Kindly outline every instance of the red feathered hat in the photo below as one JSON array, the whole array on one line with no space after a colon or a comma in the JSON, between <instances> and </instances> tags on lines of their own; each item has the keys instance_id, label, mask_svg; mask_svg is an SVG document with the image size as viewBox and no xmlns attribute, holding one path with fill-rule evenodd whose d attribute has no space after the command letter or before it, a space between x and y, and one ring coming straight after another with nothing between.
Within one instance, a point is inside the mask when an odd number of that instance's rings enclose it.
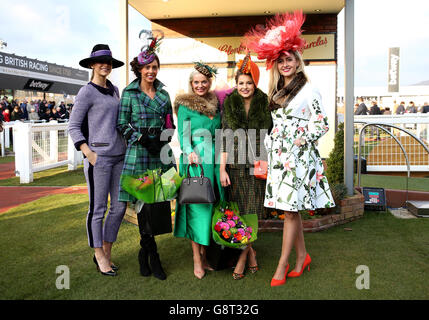
<instances>
[{"instance_id":1,"label":"red feathered hat","mask_svg":"<svg viewBox=\"0 0 429 320\"><path fill-rule=\"evenodd\" d=\"M292 13L276 14L274 17L267 21L265 28L254 28L245 34L243 44L258 55L258 59L267 59L267 70L271 69L275 60L283 54L289 55L288 51L298 51L302 53L305 45L305 39L302 38L301 33L301 28L305 20L305 16L301 9Z\"/></svg>"}]
</instances>

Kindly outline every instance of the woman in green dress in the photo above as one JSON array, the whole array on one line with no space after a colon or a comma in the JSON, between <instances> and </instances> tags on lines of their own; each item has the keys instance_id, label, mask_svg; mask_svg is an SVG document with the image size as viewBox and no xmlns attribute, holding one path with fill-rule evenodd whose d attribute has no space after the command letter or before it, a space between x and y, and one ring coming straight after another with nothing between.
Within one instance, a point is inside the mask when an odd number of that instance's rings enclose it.
<instances>
[{"instance_id":1,"label":"woman in green dress","mask_svg":"<svg viewBox=\"0 0 429 320\"><path fill-rule=\"evenodd\" d=\"M265 219L264 199L266 181L255 177L253 173L253 164L258 150L265 151L260 138L261 132L264 136L273 124L268 106L268 100L267 95L257 88L259 77L259 68L250 58L249 53L244 59L239 61L236 77L237 88L225 99L223 113L222 124L225 136L227 129L231 129L230 133L237 135L230 151L227 145L223 151L220 169L221 185L225 187L230 186L228 199L237 203L241 215L252 214L257 214L259 219ZM250 273L255 273L258 269L256 258L256 253L250 243L241 253L233 273L233 279L238 280L244 278L244 271L247 259ZM231 138L226 141L233 141Z\"/></svg>"},{"instance_id":2,"label":"woman in green dress","mask_svg":"<svg viewBox=\"0 0 429 320\"><path fill-rule=\"evenodd\" d=\"M218 200L223 198L223 190L220 184L219 165L215 158L215 136L216 130L221 128L221 117L218 99L214 93L210 90L215 70L201 63L197 63L189 78L189 94L178 95L174 103L174 107L178 120L178 136L182 152L179 169L180 175L187 175L188 164L199 163L204 171L204 176L209 178L213 187ZM191 204L179 205L177 201L174 232L174 236L189 238L192 245L194 264L194 275L199 279L203 278L206 270L211 270L206 258L206 246L210 245L211 233L211 221L214 208L214 204ZM201 172L197 166L190 166L190 176L200 176Z\"/></svg>"}]
</instances>

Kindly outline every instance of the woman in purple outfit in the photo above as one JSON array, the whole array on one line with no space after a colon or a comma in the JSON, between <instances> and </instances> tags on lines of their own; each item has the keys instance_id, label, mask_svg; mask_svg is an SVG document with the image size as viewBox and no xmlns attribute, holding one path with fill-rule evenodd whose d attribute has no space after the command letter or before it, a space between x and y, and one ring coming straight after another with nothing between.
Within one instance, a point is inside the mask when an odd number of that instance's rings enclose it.
<instances>
[{"instance_id":1,"label":"woman in purple outfit","mask_svg":"<svg viewBox=\"0 0 429 320\"><path fill-rule=\"evenodd\" d=\"M109 46L101 44L95 45L89 58L83 59L78 63L83 67L93 69L91 81L85 86L81 88L76 98L69 124L69 133L77 150L82 151L84 155L84 172L88 187L89 199L89 208L87 216L87 232L89 246L95 250L93 260L101 274L109 276L116 276L118 267L113 264L111 258L112 243L116 241L118 231L126 209L126 203L118 201L120 175L122 170L126 146L123 138L116 128L120 100L118 89L107 78L113 68L121 67L124 63L113 58ZM109 194L111 199L109 212L104 220Z\"/></svg>"}]
</instances>

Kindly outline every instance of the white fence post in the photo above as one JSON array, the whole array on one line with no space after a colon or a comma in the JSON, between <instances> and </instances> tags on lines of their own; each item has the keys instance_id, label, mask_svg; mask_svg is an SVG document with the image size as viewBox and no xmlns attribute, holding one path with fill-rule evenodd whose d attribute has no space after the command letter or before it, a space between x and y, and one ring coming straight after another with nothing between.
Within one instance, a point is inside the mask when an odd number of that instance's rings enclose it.
<instances>
[{"instance_id":1,"label":"white fence post","mask_svg":"<svg viewBox=\"0 0 429 320\"><path fill-rule=\"evenodd\" d=\"M69 134L68 137L68 161L69 159L68 168L69 171L74 170L76 170L78 165L81 164L83 158L82 153L83 152L77 151L71 138Z\"/></svg>"},{"instance_id":2,"label":"white fence post","mask_svg":"<svg viewBox=\"0 0 429 320\"><path fill-rule=\"evenodd\" d=\"M50 140L49 145L50 151L49 155L50 159L54 162L58 162L58 130L51 130L50 133ZM50 121L50 123L58 123L58 121Z\"/></svg>"},{"instance_id":3,"label":"white fence post","mask_svg":"<svg viewBox=\"0 0 429 320\"><path fill-rule=\"evenodd\" d=\"M20 145L15 150L15 167L16 173L20 178L20 183L29 183L33 181L32 160L32 144L31 123L26 123L18 122L14 124L14 145Z\"/></svg>"},{"instance_id":4,"label":"white fence post","mask_svg":"<svg viewBox=\"0 0 429 320\"><path fill-rule=\"evenodd\" d=\"M0 132L0 136L1 150L1 157L4 157L5 155L5 132L6 128L5 130L4 128L2 132Z\"/></svg>"},{"instance_id":5,"label":"white fence post","mask_svg":"<svg viewBox=\"0 0 429 320\"><path fill-rule=\"evenodd\" d=\"M5 125L5 148L10 148L10 130L11 126L7 125L6 127Z\"/></svg>"}]
</instances>

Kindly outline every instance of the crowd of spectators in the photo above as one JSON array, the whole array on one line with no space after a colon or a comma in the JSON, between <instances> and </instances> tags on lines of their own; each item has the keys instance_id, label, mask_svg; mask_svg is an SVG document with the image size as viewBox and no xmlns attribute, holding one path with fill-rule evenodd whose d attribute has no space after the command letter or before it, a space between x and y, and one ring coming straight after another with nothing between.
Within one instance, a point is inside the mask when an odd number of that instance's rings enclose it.
<instances>
[{"instance_id":1,"label":"crowd of spectators","mask_svg":"<svg viewBox=\"0 0 429 320\"><path fill-rule=\"evenodd\" d=\"M389 107L383 107L381 108L378 106L376 101L370 101L371 106L368 110L366 103L363 98L358 98L354 110L354 115L390 115L394 114L399 115L407 113L429 113L429 106L428 102L424 102L424 103L421 107L416 106L414 102L410 101L407 106L403 100L398 105L396 101L393 101L393 110Z\"/></svg>"},{"instance_id":2,"label":"crowd of spectators","mask_svg":"<svg viewBox=\"0 0 429 320\"><path fill-rule=\"evenodd\" d=\"M72 104L66 105L63 101L57 106L55 101L39 100L35 101L31 100L29 103L25 98L21 103L18 99L9 100L5 95L0 101L0 121L6 122L19 120L20 121L31 121L44 120L47 122L54 120L61 122L69 120L70 113L73 106Z\"/></svg>"}]
</instances>

